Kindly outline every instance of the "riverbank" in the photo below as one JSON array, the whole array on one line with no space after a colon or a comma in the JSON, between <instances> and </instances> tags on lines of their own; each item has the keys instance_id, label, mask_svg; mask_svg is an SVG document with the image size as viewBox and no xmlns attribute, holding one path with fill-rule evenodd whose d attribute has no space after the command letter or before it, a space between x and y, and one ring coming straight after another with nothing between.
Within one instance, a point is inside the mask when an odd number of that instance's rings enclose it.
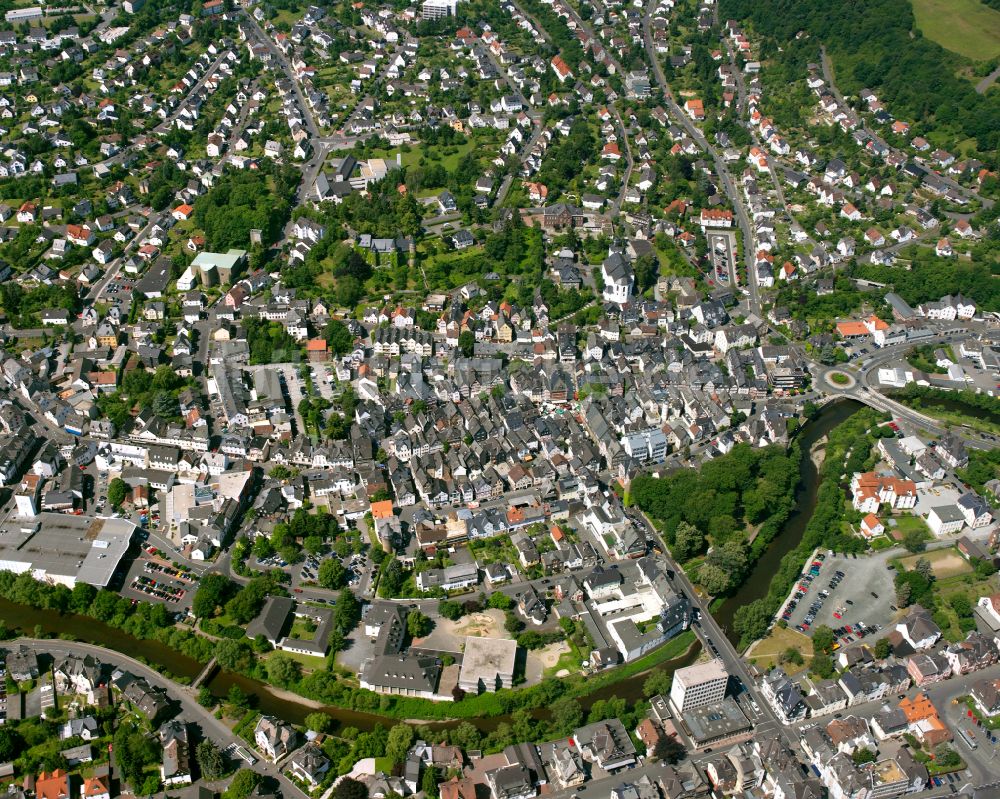
<instances>
[{"instance_id":1,"label":"riverbank","mask_svg":"<svg viewBox=\"0 0 1000 799\"><path fill-rule=\"evenodd\" d=\"M904 389L887 393L890 398L914 410L950 425L966 427L989 434L1000 435L1000 399L968 390L954 391L923 386L910 385Z\"/></svg>"},{"instance_id":2,"label":"riverbank","mask_svg":"<svg viewBox=\"0 0 1000 799\"><path fill-rule=\"evenodd\" d=\"M785 561L800 544L816 507L820 483L820 473L826 457L831 433L861 411L864 406L852 400L839 400L823 406L818 413L801 427L796 437L800 453L799 483L795 492L794 506L785 523L754 564L746 578L738 589L713 610L713 615L735 646L739 647L745 625L737 625L737 614L744 616L749 612L740 610L748 606L758 608L772 590L772 583L782 574L792 569ZM794 568L797 575L801 562Z\"/></svg>"},{"instance_id":3,"label":"riverbank","mask_svg":"<svg viewBox=\"0 0 1000 799\"><path fill-rule=\"evenodd\" d=\"M870 468L871 450L880 436L893 434L889 429L879 427L883 415L854 401L838 402L839 411L827 418L826 430L815 429L808 448L809 456L803 458L803 489L799 497L795 514L777 542L781 549L772 556L778 563L769 574L760 573L760 582L751 588L755 595L750 601L736 606L730 599L722 610L730 609L733 625L731 639L743 650L766 633L783 601L801 573L804 563L815 548L824 548L846 553L862 551L866 544L854 534L845 518L847 508L841 483L842 474ZM817 468L812 457L813 447L823 435L828 436L821 465ZM750 594L742 592L744 598Z\"/></svg>"},{"instance_id":4,"label":"riverbank","mask_svg":"<svg viewBox=\"0 0 1000 799\"><path fill-rule=\"evenodd\" d=\"M258 710L300 725L310 712L323 712L335 720L339 726L368 731L381 724L385 728L406 719L420 719L440 730L456 726L461 721L471 722L482 732L492 732L500 723L510 722L510 714L519 709L546 709L558 697L576 698L585 709L595 702L617 696L633 704L643 698L642 683L651 671L674 671L693 662L700 648L693 632L688 631L634 662L587 677L548 679L535 686L467 697L459 702L435 702L413 698L384 696L352 687L344 681L339 681L344 696L365 706L333 704L260 682L244 675L218 668L205 685L216 698L224 699L234 687L256 699ZM202 670L204 663L186 656L155 640L139 639L94 618L18 604L0 596L0 618L7 619L7 627L26 633L37 632L68 642L73 641L101 647L145 664L181 685L189 684Z\"/></svg>"}]
</instances>

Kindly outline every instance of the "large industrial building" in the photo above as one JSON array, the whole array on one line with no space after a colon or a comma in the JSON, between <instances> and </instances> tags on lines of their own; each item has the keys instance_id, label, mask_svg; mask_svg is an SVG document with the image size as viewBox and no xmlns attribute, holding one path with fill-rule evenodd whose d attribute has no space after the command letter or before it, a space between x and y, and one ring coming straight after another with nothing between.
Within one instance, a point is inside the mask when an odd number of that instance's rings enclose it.
<instances>
[{"instance_id":1,"label":"large industrial building","mask_svg":"<svg viewBox=\"0 0 1000 799\"><path fill-rule=\"evenodd\" d=\"M0 528L0 570L22 573L29 572L35 579L72 588L78 583L86 583L102 589L112 583L115 573L127 552L136 528L129 520L114 518L107 519L58 513L42 513L27 519L9 518Z\"/></svg>"}]
</instances>

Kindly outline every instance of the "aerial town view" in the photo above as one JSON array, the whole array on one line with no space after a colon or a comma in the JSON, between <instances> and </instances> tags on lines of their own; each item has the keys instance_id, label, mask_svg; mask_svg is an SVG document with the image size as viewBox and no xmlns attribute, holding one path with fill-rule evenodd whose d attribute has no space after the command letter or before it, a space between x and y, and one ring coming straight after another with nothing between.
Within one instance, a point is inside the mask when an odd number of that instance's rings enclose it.
<instances>
[{"instance_id":1,"label":"aerial town view","mask_svg":"<svg viewBox=\"0 0 1000 799\"><path fill-rule=\"evenodd\" d=\"M900 796L1000 798L1000 0L61 0L0 0L0 799L893 799Z\"/></svg>"}]
</instances>

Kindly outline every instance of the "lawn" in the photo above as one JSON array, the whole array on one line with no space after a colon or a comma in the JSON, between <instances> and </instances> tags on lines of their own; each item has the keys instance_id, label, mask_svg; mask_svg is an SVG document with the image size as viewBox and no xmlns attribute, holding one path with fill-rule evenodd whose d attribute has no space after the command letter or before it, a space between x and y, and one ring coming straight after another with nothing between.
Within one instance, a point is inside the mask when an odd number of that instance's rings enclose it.
<instances>
[{"instance_id":1,"label":"lawn","mask_svg":"<svg viewBox=\"0 0 1000 799\"><path fill-rule=\"evenodd\" d=\"M811 638L792 629L775 626L768 636L755 642L745 655L759 668L768 670L776 665L780 654L791 648L800 651L807 664L813 653ZM793 674L804 669L806 665L798 666L791 663L787 663L782 665L787 674Z\"/></svg>"},{"instance_id":2,"label":"lawn","mask_svg":"<svg viewBox=\"0 0 1000 799\"><path fill-rule=\"evenodd\" d=\"M917 26L924 36L951 51L975 60L987 60L1000 55L1000 12L988 7L978 0L912 0Z\"/></svg>"},{"instance_id":3,"label":"lawn","mask_svg":"<svg viewBox=\"0 0 1000 799\"><path fill-rule=\"evenodd\" d=\"M308 673L326 667L326 658L308 655L295 652L280 650L273 650L265 655L265 662L271 658L280 654L298 662L302 665L303 671Z\"/></svg>"},{"instance_id":4,"label":"lawn","mask_svg":"<svg viewBox=\"0 0 1000 799\"><path fill-rule=\"evenodd\" d=\"M947 548L916 554L900 559L900 564L907 570L912 570L919 559L924 558L929 561L936 577L942 579L967 574L973 571L972 567L961 555L955 547L947 547Z\"/></svg>"}]
</instances>

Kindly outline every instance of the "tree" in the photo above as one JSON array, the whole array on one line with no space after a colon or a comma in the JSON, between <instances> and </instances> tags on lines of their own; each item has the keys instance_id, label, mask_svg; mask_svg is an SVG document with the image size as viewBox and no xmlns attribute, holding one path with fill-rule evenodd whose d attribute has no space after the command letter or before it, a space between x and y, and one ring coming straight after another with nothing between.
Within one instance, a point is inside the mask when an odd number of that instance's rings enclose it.
<instances>
[{"instance_id":1,"label":"tree","mask_svg":"<svg viewBox=\"0 0 1000 799\"><path fill-rule=\"evenodd\" d=\"M245 710L249 708L250 698L238 685L233 684L227 694L227 703L237 710Z\"/></svg>"},{"instance_id":2,"label":"tree","mask_svg":"<svg viewBox=\"0 0 1000 799\"><path fill-rule=\"evenodd\" d=\"M438 611L441 616L450 620L456 621L464 615L464 611L463 607L460 603L446 600L442 600L439 604Z\"/></svg>"},{"instance_id":3,"label":"tree","mask_svg":"<svg viewBox=\"0 0 1000 799\"><path fill-rule=\"evenodd\" d=\"M512 611L507 611L505 615L505 622L504 626L506 631L511 635L516 635L520 632L524 625L523 624Z\"/></svg>"},{"instance_id":4,"label":"tree","mask_svg":"<svg viewBox=\"0 0 1000 799\"><path fill-rule=\"evenodd\" d=\"M698 581L709 595L715 596L724 593L729 590L732 584L731 575L721 567L707 561L699 567L698 574Z\"/></svg>"},{"instance_id":5,"label":"tree","mask_svg":"<svg viewBox=\"0 0 1000 799\"><path fill-rule=\"evenodd\" d=\"M207 780L215 780L224 776L227 769L225 756L211 740L205 739L198 743L195 750L195 756L203 777Z\"/></svg>"},{"instance_id":6,"label":"tree","mask_svg":"<svg viewBox=\"0 0 1000 799\"><path fill-rule=\"evenodd\" d=\"M324 733L329 731L332 726L333 719L327 714L320 712L308 713L304 720L307 729L318 733Z\"/></svg>"},{"instance_id":7,"label":"tree","mask_svg":"<svg viewBox=\"0 0 1000 799\"><path fill-rule=\"evenodd\" d=\"M347 583L347 572L339 559L335 557L331 557L321 562L320 566L317 573L317 581L321 587L333 590L342 588Z\"/></svg>"},{"instance_id":8,"label":"tree","mask_svg":"<svg viewBox=\"0 0 1000 799\"><path fill-rule=\"evenodd\" d=\"M676 763L683 758L686 752L685 747L677 741L675 737L665 735L658 739L653 751L654 757L661 761L672 764Z\"/></svg>"},{"instance_id":9,"label":"tree","mask_svg":"<svg viewBox=\"0 0 1000 799\"><path fill-rule=\"evenodd\" d=\"M457 727L452 730L449 736L450 743L467 751L473 749L479 749L482 743L482 737L480 732L474 725L467 721L462 721Z\"/></svg>"},{"instance_id":10,"label":"tree","mask_svg":"<svg viewBox=\"0 0 1000 799\"><path fill-rule=\"evenodd\" d=\"M215 615L217 608L222 605L233 587L232 582L224 575L216 573L211 573L204 576L199 583L199 586L192 601L192 613L199 618L203 618Z\"/></svg>"},{"instance_id":11,"label":"tree","mask_svg":"<svg viewBox=\"0 0 1000 799\"><path fill-rule=\"evenodd\" d=\"M672 672L660 669L652 672L645 680L643 686L643 693L645 697L649 698L659 694L668 695L672 685Z\"/></svg>"},{"instance_id":12,"label":"tree","mask_svg":"<svg viewBox=\"0 0 1000 799\"><path fill-rule=\"evenodd\" d=\"M115 510L120 507L125 500L128 493L128 487L124 480L120 478L114 478L109 482L107 495L108 501Z\"/></svg>"},{"instance_id":13,"label":"tree","mask_svg":"<svg viewBox=\"0 0 1000 799\"><path fill-rule=\"evenodd\" d=\"M430 799L438 799L439 795L439 790L438 786L441 781L441 775L438 769L433 766L429 766L425 771L421 779L421 789L426 797Z\"/></svg>"},{"instance_id":14,"label":"tree","mask_svg":"<svg viewBox=\"0 0 1000 799\"><path fill-rule=\"evenodd\" d=\"M433 626L433 621L419 610L412 610L407 617L407 628L411 638L422 638L429 634Z\"/></svg>"},{"instance_id":15,"label":"tree","mask_svg":"<svg viewBox=\"0 0 1000 799\"><path fill-rule=\"evenodd\" d=\"M337 355L344 355L352 350L354 343L354 339L347 327L344 323L338 320L333 320L328 323L324 329L323 334L331 351Z\"/></svg>"},{"instance_id":16,"label":"tree","mask_svg":"<svg viewBox=\"0 0 1000 799\"><path fill-rule=\"evenodd\" d=\"M239 769L226 791L222 795L222 799L246 799L261 782L262 777L258 772L247 769Z\"/></svg>"},{"instance_id":17,"label":"tree","mask_svg":"<svg viewBox=\"0 0 1000 799\"><path fill-rule=\"evenodd\" d=\"M826 654L830 654L833 650L833 646L837 638L830 627L826 625L818 625L813 631L812 639L814 652Z\"/></svg>"},{"instance_id":18,"label":"tree","mask_svg":"<svg viewBox=\"0 0 1000 799\"><path fill-rule=\"evenodd\" d=\"M895 588L896 602L899 607L906 607L910 605L912 596L912 592L911 585L907 582L897 582Z\"/></svg>"},{"instance_id":19,"label":"tree","mask_svg":"<svg viewBox=\"0 0 1000 799\"><path fill-rule=\"evenodd\" d=\"M384 592L384 596L392 597L398 594L402 587L405 580L402 566L396 557L386 561L382 573L380 583L380 593Z\"/></svg>"},{"instance_id":20,"label":"tree","mask_svg":"<svg viewBox=\"0 0 1000 799\"><path fill-rule=\"evenodd\" d=\"M685 521L681 521L676 527L674 535L674 545L672 549L676 559L680 561L686 561L698 554L704 543L704 537L695 526Z\"/></svg>"},{"instance_id":21,"label":"tree","mask_svg":"<svg viewBox=\"0 0 1000 799\"><path fill-rule=\"evenodd\" d=\"M570 697L560 697L551 706L552 722L560 733L567 734L582 724L584 713L579 701Z\"/></svg>"},{"instance_id":22,"label":"tree","mask_svg":"<svg viewBox=\"0 0 1000 799\"><path fill-rule=\"evenodd\" d=\"M393 764L402 764L406 759L408 750L412 744L414 737L414 732L412 727L405 723L401 723L394 726L389 730L386 745L386 757L390 759Z\"/></svg>"},{"instance_id":23,"label":"tree","mask_svg":"<svg viewBox=\"0 0 1000 799\"><path fill-rule=\"evenodd\" d=\"M72 590L70 600L70 609L74 612L80 614L87 613L97 594L96 588L90 584L78 582Z\"/></svg>"},{"instance_id":24,"label":"tree","mask_svg":"<svg viewBox=\"0 0 1000 799\"><path fill-rule=\"evenodd\" d=\"M16 728L8 724L0 727L0 761L6 762L10 762L19 757L25 746L25 742L23 738Z\"/></svg>"},{"instance_id":25,"label":"tree","mask_svg":"<svg viewBox=\"0 0 1000 799\"><path fill-rule=\"evenodd\" d=\"M933 567L930 561L926 557L921 557L917 559L914 567L916 571L926 578L928 580L932 580L934 576Z\"/></svg>"},{"instance_id":26,"label":"tree","mask_svg":"<svg viewBox=\"0 0 1000 799\"><path fill-rule=\"evenodd\" d=\"M324 549L324 539L318 535L309 535L303 541L303 549L310 555L316 556L322 553Z\"/></svg>"},{"instance_id":27,"label":"tree","mask_svg":"<svg viewBox=\"0 0 1000 799\"><path fill-rule=\"evenodd\" d=\"M155 414L161 418L168 419L178 415L179 406L176 398L166 391L160 391L154 396L152 408Z\"/></svg>"},{"instance_id":28,"label":"tree","mask_svg":"<svg viewBox=\"0 0 1000 799\"><path fill-rule=\"evenodd\" d=\"M206 686L202 686L199 690L197 698L198 703L202 706L208 708L214 707L216 703L216 700L210 689Z\"/></svg>"},{"instance_id":29,"label":"tree","mask_svg":"<svg viewBox=\"0 0 1000 799\"><path fill-rule=\"evenodd\" d=\"M951 768L959 766L962 762L961 758L955 750L946 744L942 743L935 747L934 754L937 765L944 768Z\"/></svg>"},{"instance_id":30,"label":"tree","mask_svg":"<svg viewBox=\"0 0 1000 799\"><path fill-rule=\"evenodd\" d=\"M350 777L343 777L337 784L333 791L332 799L368 799L369 794L367 786L363 783Z\"/></svg>"},{"instance_id":31,"label":"tree","mask_svg":"<svg viewBox=\"0 0 1000 799\"><path fill-rule=\"evenodd\" d=\"M801 651L793 647L788 647L779 657L779 661L782 663L790 663L799 666L805 662Z\"/></svg>"},{"instance_id":32,"label":"tree","mask_svg":"<svg viewBox=\"0 0 1000 799\"><path fill-rule=\"evenodd\" d=\"M764 636L768 629L773 617L773 613L766 599L759 599L746 605L741 606L736 612L734 619L734 627L741 637L747 644Z\"/></svg>"},{"instance_id":33,"label":"tree","mask_svg":"<svg viewBox=\"0 0 1000 799\"><path fill-rule=\"evenodd\" d=\"M830 656L826 654L815 654L811 662L810 669L814 674L822 679L827 679L833 676L835 672L833 662Z\"/></svg>"},{"instance_id":34,"label":"tree","mask_svg":"<svg viewBox=\"0 0 1000 799\"><path fill-rule=\"evenodd\" d=\"M289 656L281 653L276 653L267 660L267 672L269 681L281 687L287 687L296 683L301 678L301 665Z\"/></svg>"},{"instance_id":35,"label":"tree","mask_svg":"<svg viewBox=\"0 0 1000 799\"><path fill-rule=\"evenodd\" d=\"M891 645L889 639L884 637L877 640L874 649L874 654L877 659L882 660L890 656L891 652Z\"/></svg>"},{"instance_id":36,"label":"tree","mask_svg":"<svg viewBox=\"0 0 1000 799\"><path fill-rule=\"evenodd\" d=\"M469 330L465 330L459 335L458 348L465 357L470 357L474 354L475 340L475 336L473 332Z\"/></svg>"},{"instance_id":37,"label":"tree","mask_svg":"<svg viewBox=\"0 0 1000 799\"><path fill-rule=\"evenodd\" d=\"M508 595L501 592L496 592L489 597L488 604L491 609L508 610L513 606L513 600Z\"/></svg>"},{"instance_id":38,"label":"tree","mask_svg":"<svg viewBox=\"0 0 1000 799\"><path fill-rule=\"evenodd\" d=\"M926 547L926 537L924 532L919 529L910 529L902 533L902 544L909 552L922 552Z\"/></svg>"},{"instance_id":39,"label":"tree","mask_svg":"<svg viewBox=\"0 0 1000 799\"><path fill-rule=\"evenodd\" d=\"M119 772L124 781L138 794L144 786L146 777L146 768L159 761L162 751L158 739L149 736L132 723L122 723L115 732L113 740L113 749Z\"/></svg>"},{"instance_id":40,"label":"tree","mask_svg":"<svg viewBox=\"0 0 1000 799\"><path fill-rule=\"evenodd\" d=\"M852 759L855 764L859 766L863 764L875 762L877 756L870 748L862 747L855 750L852 755Z\"/></svg>"}]
</instances>

